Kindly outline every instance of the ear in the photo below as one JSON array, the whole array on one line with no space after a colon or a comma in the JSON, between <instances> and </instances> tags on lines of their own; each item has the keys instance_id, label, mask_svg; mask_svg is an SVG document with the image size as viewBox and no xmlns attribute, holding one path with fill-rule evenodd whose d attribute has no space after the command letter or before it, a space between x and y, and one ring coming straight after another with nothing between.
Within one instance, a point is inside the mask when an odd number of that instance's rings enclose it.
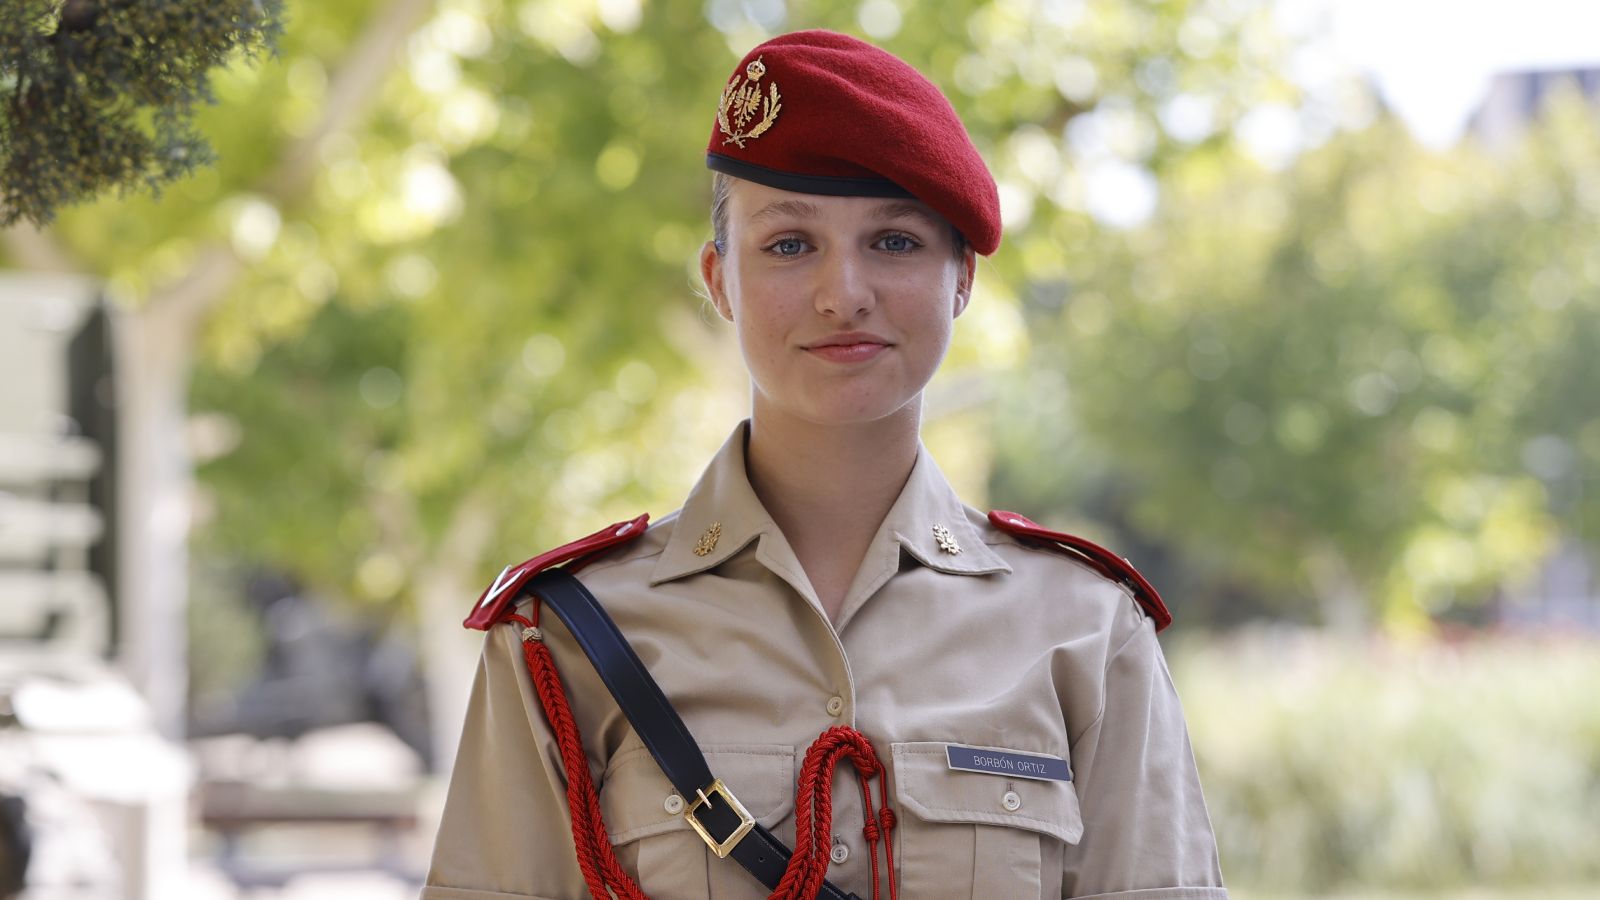
<instances>
[{"instance_id":1,"label":"ear","mask_svg":"<svg viewBox=\"0 0 1600 900\"><path fill-rule=\"evenodd\" d=\"M719 315L730 323L734 320L725 285L725 270L723 254L718 252L713 242L707 241L702 247L700 253L700 272L708 294Z\"/></svg>"},{"instance_id":2,"label":"ear","mask_svg":"<svg viewBox=\"0 0 1600 900\"><path fill-rule=\"evenodd\" d=\"M958 317L962 314L969 303L975 279L976 255L973 249L969 246L963 252L961 258L958 262L959 270L954 302L954 308L953 317Z\"/></svg>"}]
</instances>

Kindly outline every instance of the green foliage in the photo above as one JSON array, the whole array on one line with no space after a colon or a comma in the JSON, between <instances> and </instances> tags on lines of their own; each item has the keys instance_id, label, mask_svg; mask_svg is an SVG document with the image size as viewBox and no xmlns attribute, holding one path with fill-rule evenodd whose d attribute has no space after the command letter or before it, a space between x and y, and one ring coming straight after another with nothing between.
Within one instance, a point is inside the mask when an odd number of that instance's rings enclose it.
<instances>
[{"instance_id":1,"label":"green foliage","mask_svg":"<svg viewBox=\"0 0 1600 900\"><path fill-rule=\"evenodd\" d=\"M194 182L151 216L171 216L170 236L142 257L113 264L116 283L134 295L188 258L195 236L225 228L251 264L246 283L208 321L193 405L227 415L241 430L238 448L201 469L216 506L202 538L210 553L283 565L330 593L386 604L409 597L415 576L471 514L487 516L493 532L474 567L491 575L501 563L644 509L669 510L744 407L745 379L727 330L700 308L691 262L708 229L709 178L700 159L720 86L741 51L766 33L748 20L707 22L698 2L640 4L635 20L617 12L628 4L462 2L446 3L416 35L369 121L327 147L311 195L283 205L240 190L256 160L321 102L337 50L362 20L347 7L307 9L283 40L281 65L219 78L215 132L224 159L212 184ZM984 145L1001 148L1022 114L1064 123L1103 92L1121 95L1134 56L1148 50L1204 82L1232 61L1184 60L1175 37L1185 16L1212 4L1165 4L1095 37L1025 27L1028 16L1007 5L967 1L930 15L908 8L896 32L883 41L944 84ZM1027 262L1008 256L986 270L984 303L967 321L1004 324ZM860 33L857 3L793 3L782 28L824 26ZM963 334L945 379L1002 366L991 330ZM1068 51L1102 78L1070 100L1043 73ZM1035 192L1048 176L997 149L997 173ZM364 378L400 387L391 402L377 407L362 395ZM1095 4L1089 20L1124 15L1120 4ZM969 50L963 22L982 29L982 42ZM1053 222L1041 204L1033 229Z\"/></svg>"},{"instance_id":2,"label":"green foliage","mask_svg":"<svg viewBox=\"0 0 1600 900\"><path fill-rule=\"evenodd\" d=\"M1183 643L1172 649L1173 676L1182 693L1227 881L1265 897L1330 892L1367 897L1372 890L1580 884L1600 881L1600 818L1600 706L1583 700L1600 677L1600 650L1592 641L1565 637L1505 639L1455 644L1345 643L1304 634L1276 633Z\"/></svg>"},{"instance_id":3,"label":"green foliage","mask_svg":"<svg viewBox=\"0 0 1600 900\"><path fill-rule=\"evenodd\" d=\"M142 185L154 190L213 160L209 146L191 121L195 104L208 100L207 73L239 54L251 55L269 46L280 27L281 0L10 0L0 7L0 228L25 218L41 226L52 220L57 208L86 200L112 189L130 190Z\"/></svg>"},{"instance_id":4,"label":"green foliage","mask_svg":"<svg viewBox=\"0 0 1600 900\"><path fill-rule=\"evenodd\" d=\"M660 512L711 448L734 417L703 415L704 402L682 392L698 375L689 358L728 352L698 313L686 270L705 228L708 179L695 152L710 126L701 113L716 91L693 61L726 50L698 18L653 5L627 32L595 36L598 20L569 21L573 7L450 5L413 39L407 67L386 86L378 114L356 139L335 143L310 198L282 212L256 198L240 198L238 222L265 215L276 233L250 273L251 287L209 322L195 406L227 412L243 429L239 449L202 470L219 503L209 545L233 556L285 566L330 593L386 604L407 597L413 580L462 525L480 516L492 526L483 545L470 548L475 571L647 508ZM308 29L285 46L289 94L321 91ZM251 494L260 476L293 466L296 483L268 498ZM578 66L549 45L564 35L585 62Z\"/></svg>"},{"instance_id":5,"label":"green foliage","mask_svg":"<svg viewBox=\"0 0 1600 900\"><path fill-rule=\"evenodd\" d=\"M1507 161L1417 151L1391 123L1336 137L1282 173L1249 162L1227 136L1240 116L1263 103L1295 104L1268 4L1196 0L1150 4L968 0L944 5L817 0L769 6L736 3L443 0L409 39L374 104L317 148L309 189L272 194L285 149L320 125L357 38L396 7L355 0L300 6L272 64L224 68L213 80L219 104L194 109L220 158L163 196L113 199L63 214L55 235L133 307L193 267L200 247L223 240L245 264L244 276L204 323L194 405L234 423L238 447L201 469L214 502L200 535L209 554L288 568L324 592L391 604L410 596L416 575L472 520L490 523L462 566L481 572L614 518L670 508L743 405L744 377L727 334L694 296L692 259L706 229L707 179L700 158L718 89L739 53L774 30L822 26L868 35L929 73L949 94L1001 182L1008 237L980 274L977 297L930 397L930 433L958 420L963 474L993 467L993 501L1066 525L1123 529L1118 545L1156 573L1193 622L1198 580L1211 580L1214 610L1236 609L1241 592L1305 619L1341 608L1380 609L1397 622L1483 595L1538 557L1556 530L1598 535L1600 434L1581 401L1599 339L1595 305L1593 120L1568 114ZM1095 218L1086 199L1099 166L1147 176L1163 198L1154 221L1126 232ZM1207 109L1208 129L1175 136L1166 116L1179 101Z\"/></svg>"},{"instance_id":6,"label":"green foliage","mask_svg":"<svg viewBox=\"0 0 1600 900\"><path fill-rule=\"evenodd\" d=\"M1269 173L1238 153L1199 154L1165 172L1161 210L1148 226L1101 245L1102 253L1059 309L1039 304L1030 310L1041 332L1039 360L1071 385L1072 424L1088 433L1119 496L1113 505L1139 532L1175 546L1201 565L1279 596L1278 611L1320 601L1325 622L1374 609L1397 625L1483 596L1530 573L1560 530L1595 541L1595 507L1581 487L1600 477L1590 384L1600 328L1600 259L1595 253L1600 198L1591 175L1600 156L1600 128L1575 100L1558 110L1510 157L1493 157L1468 146L1444 155L1421 151L1393 121L1337 136L1281 173ZM1052 448L1037 444L1017 452L1047 458Z\"/></svg>"},{"instance_id":7,"label":"green foliage","mask_svg":"<svg viewBox=\"0 0 1600 900\"><path fill-rule=\"evenodd\" d=\"M380 489L394 480L390 455L401 441L406 409L399 401L405 390L407 319L403 308L381 308L364 313L335 304L298 340L274 346L249 377L233 378L207 372L193 384L192 402L199 409L213 409L225 402L233 418L249 429L223 463L206 468L206 481L225 508L203 538L201 546L239 548L222 556L267 563L293 558L296 568L322 584L341 582L352 575L350 549L382 545L382 532L407 528L407 501ZM392 594L394 571L374 571L367 578L391 586L382 596ZM240 502L251 506L248 515L234 506Z\"/></svg>"}]
</instances>

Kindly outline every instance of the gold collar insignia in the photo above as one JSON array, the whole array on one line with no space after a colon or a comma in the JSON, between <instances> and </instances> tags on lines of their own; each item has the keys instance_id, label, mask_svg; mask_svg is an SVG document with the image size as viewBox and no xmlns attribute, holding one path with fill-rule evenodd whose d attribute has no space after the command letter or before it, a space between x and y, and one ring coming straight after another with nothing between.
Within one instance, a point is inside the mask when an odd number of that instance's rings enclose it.
<instances>
[{"instance_id":1,"label":"gold collar insignia","mask_svg":"<svg viewBox=\"0 0 1600 900\"><path fill-rule=\"evenodd\" d=\"M696 556L704 557L714 551L722 531L720 522L713 522L699 538L693 550Z\"/></svg>"}]
</instances>

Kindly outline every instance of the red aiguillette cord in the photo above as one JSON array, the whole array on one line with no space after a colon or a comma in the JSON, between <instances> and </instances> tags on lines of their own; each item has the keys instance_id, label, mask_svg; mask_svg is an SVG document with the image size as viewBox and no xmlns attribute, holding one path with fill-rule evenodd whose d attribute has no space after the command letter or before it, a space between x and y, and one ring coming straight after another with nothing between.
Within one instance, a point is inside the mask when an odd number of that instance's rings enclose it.
<instances>
[{"instance_id":1,"label":"red aiguillette cord","mask_svg":"<svg viewBox=\"0 0 1600 900\"><path fill-rule=\"evenodd\" d=\"M797 845L779 885L768 900L809 900L816 897L823 881L829 859L832 818L831 784L834 771L840 759L848 758L856 768L862 791L865 835L871 852L872 900L881 900L877 851L878 841L884 839L890 900L897 900L892 849L895 817L888 805L884 768L867 738L855 729L837 725L824 731L807 750L798 784L796 816ZM649 900L640 888L622 868L609 841L595 785L590 774L580 732L550 652L537 625L539 606L534 606L534 620L509 612L504 619L522 625L522 651L544 713L556 736L568 782L567 795L579 865L593 900ZM875 814L868 782L879 777L881 812Z\"/></svg>"}]
</instances>

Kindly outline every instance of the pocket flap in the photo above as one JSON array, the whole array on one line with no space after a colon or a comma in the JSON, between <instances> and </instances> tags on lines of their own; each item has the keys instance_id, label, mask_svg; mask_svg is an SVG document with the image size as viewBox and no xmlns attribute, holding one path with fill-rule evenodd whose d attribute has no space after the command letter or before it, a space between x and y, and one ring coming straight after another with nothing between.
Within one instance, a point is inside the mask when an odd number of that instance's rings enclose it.
<instances>
[{"instance_id":1,"label":"pocket flap","mask_svg":"<svg viewBox=\"0 0 1600 900\"><path fill-rule=\"evenodd\" d=\"M1081 838L1083 829L1077 795L1072 782L1035 780L949 769L945 742L906 742L891 744L896 798L902 808L928 822L1002 825L1046 834L1068 843L1075 843ZM1019 802L1014 810L1007 809L1006 793L1015 793ZM994 747L985 748L1020 754L1028 751Z\"/></svg>"},{"instance_id":2,"label":"pocket flap","mask_svg":"<svg viewBox=\"0 0 1600 900\"><path fill-rule=\"evenodd\" d=\"M602 809L611 843L618 844L689 827L681 812L668 812L667 799L677 793L643 744L616 753L606 771L599 790ZM770 829L794 811L794 748L788 745L743 744L739 745L709 745L701 747L713 776L721 779L760 825Z\"/></svg>"}]
</instances>

